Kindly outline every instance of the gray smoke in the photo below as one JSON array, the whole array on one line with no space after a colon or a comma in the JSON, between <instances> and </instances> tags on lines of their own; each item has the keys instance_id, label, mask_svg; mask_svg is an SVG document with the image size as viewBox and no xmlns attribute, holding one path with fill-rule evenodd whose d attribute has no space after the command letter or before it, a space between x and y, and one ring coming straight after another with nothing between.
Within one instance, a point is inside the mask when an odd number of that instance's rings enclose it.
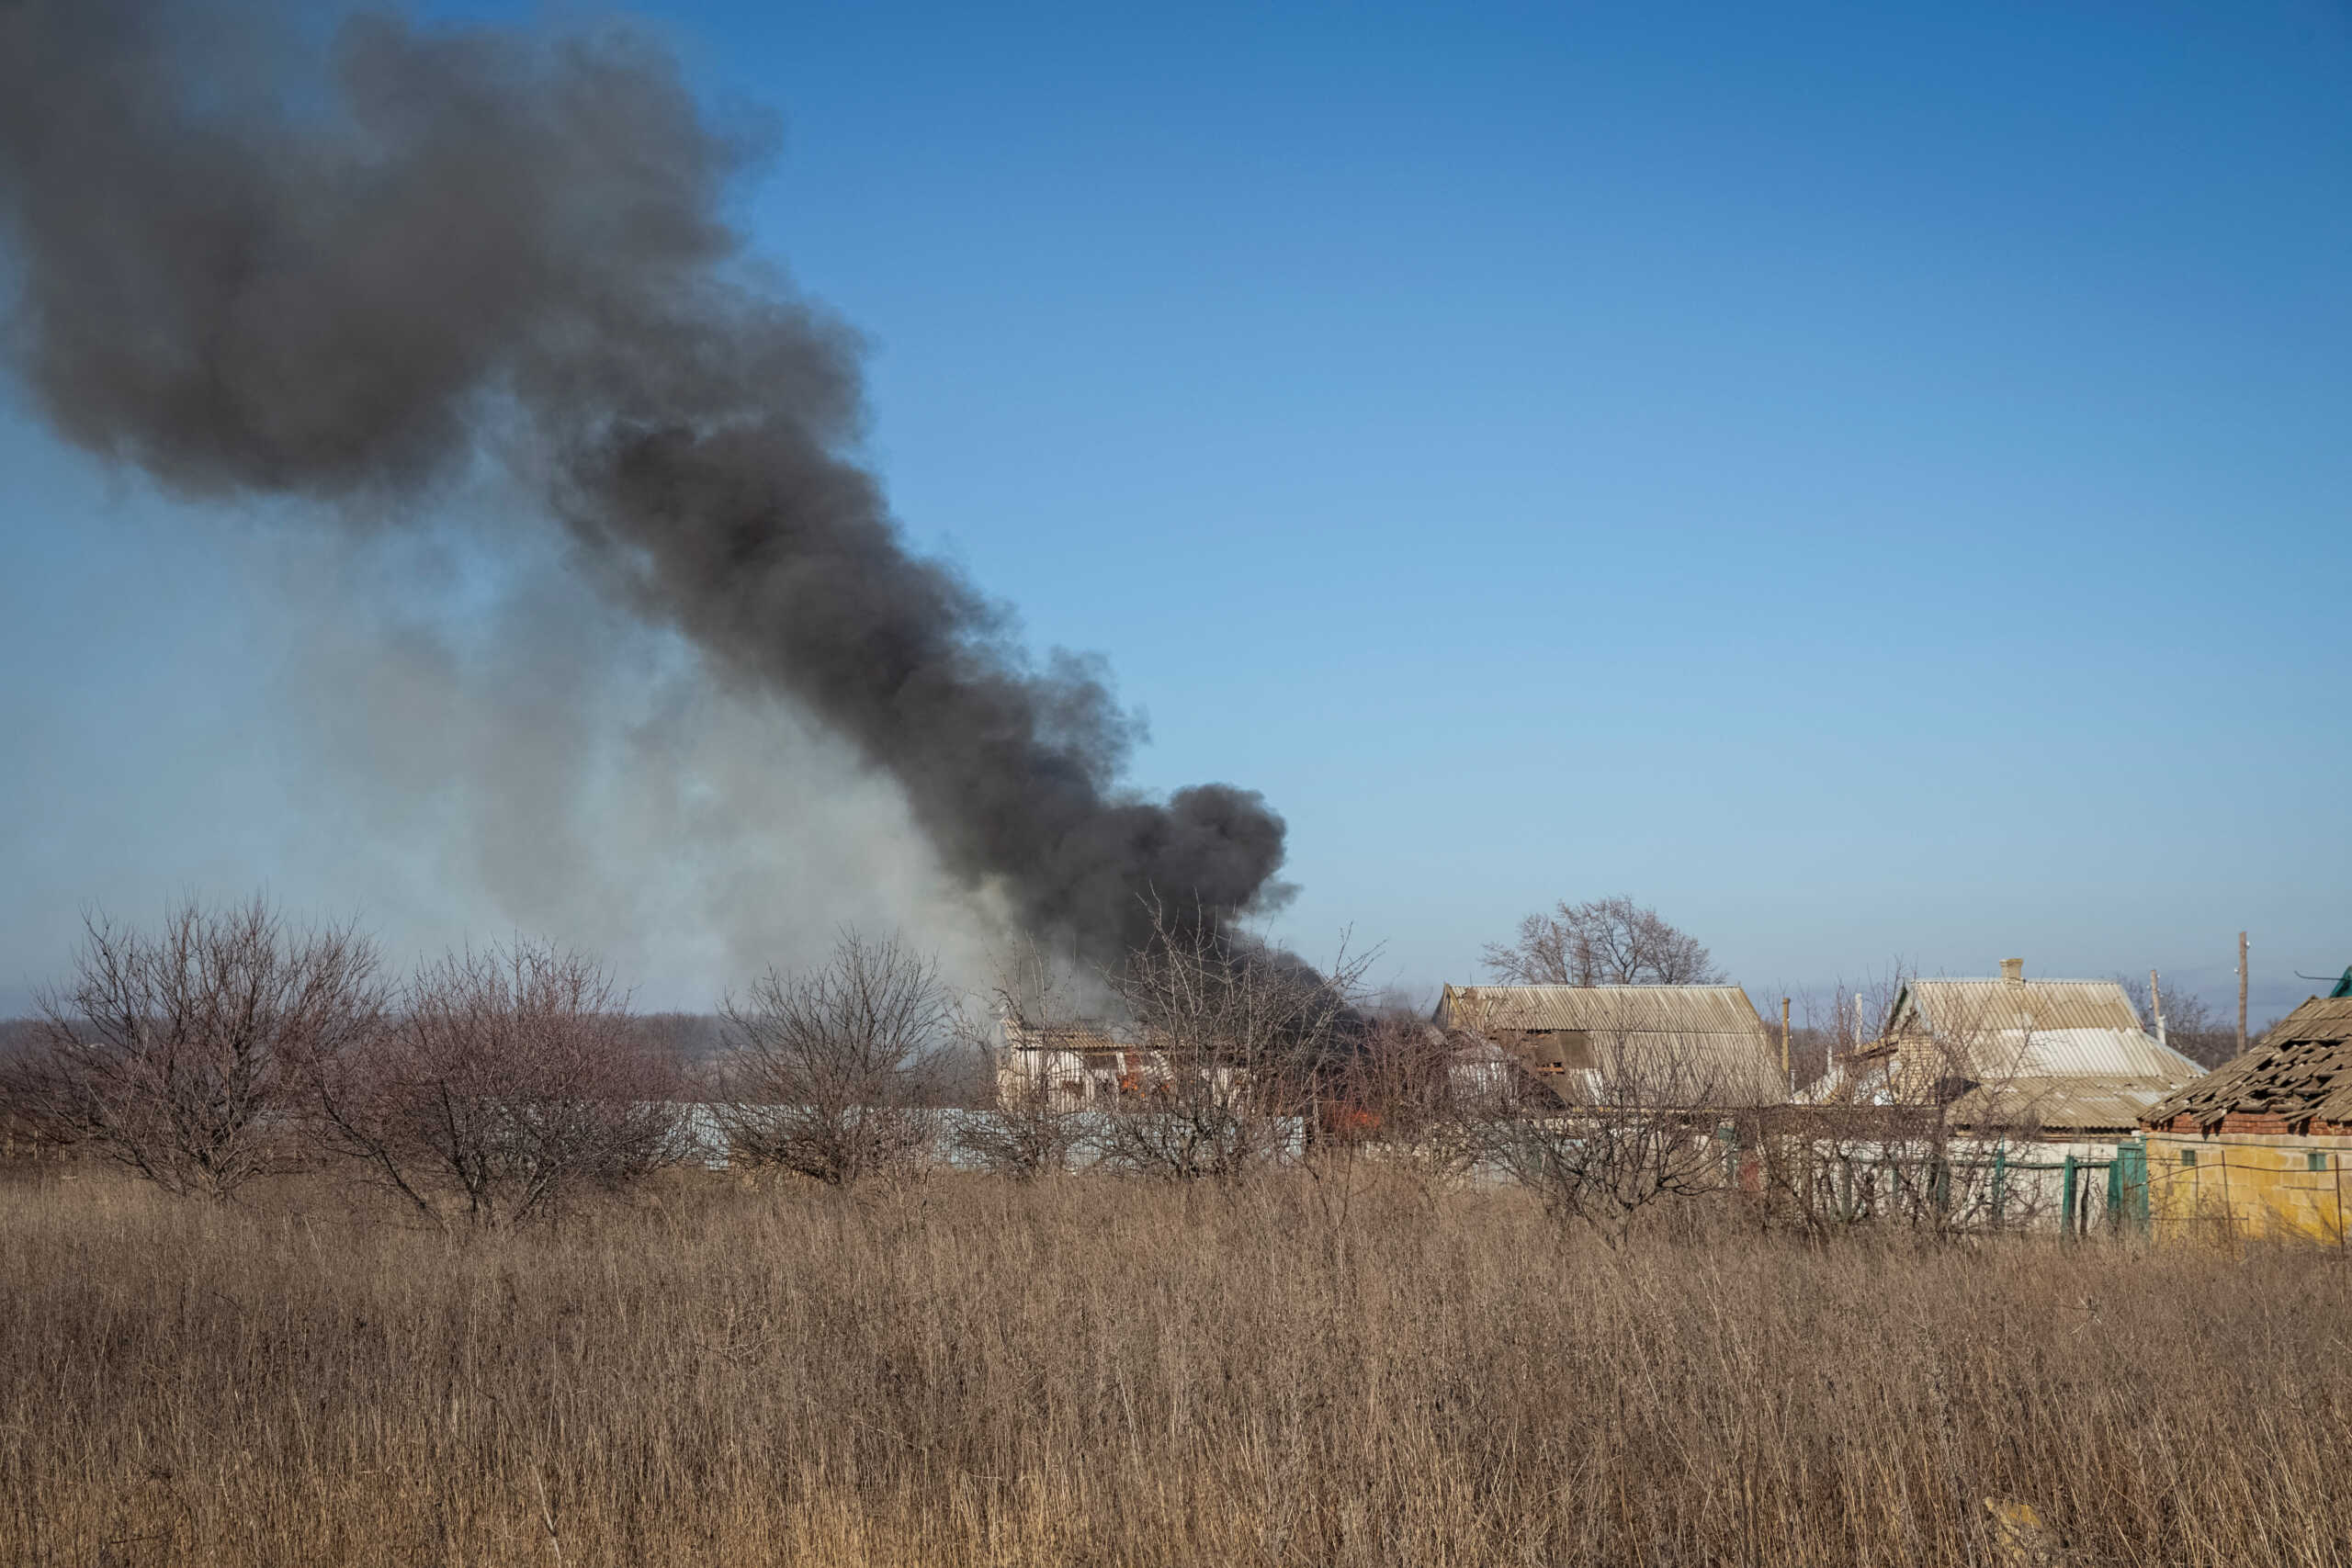
<instances>
[{"instance_id":1,"label":"gray smoke","mask_svg":"<svg viewBox=\"0 0 2352 1568\"><path fill-rule=\"evenodd\" d=\"M1031 929L1072 931L1104 953L1127 938L1148 889L1217 919L1265 904L1283 854L1283 823L1254 792L1210 784L1148 804L1119 788L1136 730L1091 665L1059 654L1038 669L1012 638L1008 615L949 567L910 552L874 477L854 460L864 399L853 334L752 269L721 212L729 181L761 148L705 117L664 51L626 30L562 35L421 27L395 16L352 15L334 27L327 71L306 68L305 11L140 0L0 0L0 211L17 285L9 356L60 434L193 498L292 497L341 525L400 512L486 457L524 479L576 541L601 590L650 623L682 631L725 682L792 697L895 778L950 874L1000 891Z\"/></svg>"}]
</instances>

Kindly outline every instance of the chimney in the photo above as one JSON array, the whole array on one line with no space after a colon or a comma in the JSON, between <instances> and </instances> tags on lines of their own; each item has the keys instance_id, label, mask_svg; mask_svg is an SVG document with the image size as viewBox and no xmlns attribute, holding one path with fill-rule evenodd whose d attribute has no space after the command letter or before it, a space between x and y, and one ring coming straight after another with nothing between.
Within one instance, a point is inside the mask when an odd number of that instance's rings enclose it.
<instances>
[{"instance_id":1,"label":"chimney","mask_svg":"<svg viewBox=\"0 0 2352 1568\"><path fill-rule=\"evenodd\" d=\"M2021 985L2023 981L2023 965L2024 960L2020 957L2001 959L2000 964L2003 980Z\"/></svg>"}]
</instances>

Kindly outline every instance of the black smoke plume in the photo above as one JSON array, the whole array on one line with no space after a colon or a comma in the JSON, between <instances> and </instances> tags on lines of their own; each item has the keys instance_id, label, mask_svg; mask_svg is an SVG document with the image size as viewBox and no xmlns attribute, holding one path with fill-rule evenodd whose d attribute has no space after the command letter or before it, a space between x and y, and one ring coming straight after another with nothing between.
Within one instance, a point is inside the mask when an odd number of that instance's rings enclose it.
<instances>
[{"instance_id":1,"label":"black smoke plume","mask_svg":"<svg viewBox=\"0 0 2352 1568\"><path fill-rule=\"evenodd\" d=\"M864 400L853 335L783 287L754 278L721 201L757 144L712 123L662 50L625 29L568 35L422 27L395 16L355 14L334 23L325 72L313 69L314 12L141 0L0 0L0 209L17 288L8 354L62 434L190 497L296 497L327 518L383 513L487 455L526 479L580 545L599 581L647 619L683 631L722 677L790 694L895 777L951 874L1003 889L1029 927L1071 931L1101 953L1133 935L1147 889L1220 918L1263 904L1283 856L1283 823L1254 792L1209 784L1148 804L1119 789L1136 728L1089 664L1059 655L1040 671L1014 642L1006 613L950 568L910 552L874 476L854 460Z\"/></svg>"}]
</instances>

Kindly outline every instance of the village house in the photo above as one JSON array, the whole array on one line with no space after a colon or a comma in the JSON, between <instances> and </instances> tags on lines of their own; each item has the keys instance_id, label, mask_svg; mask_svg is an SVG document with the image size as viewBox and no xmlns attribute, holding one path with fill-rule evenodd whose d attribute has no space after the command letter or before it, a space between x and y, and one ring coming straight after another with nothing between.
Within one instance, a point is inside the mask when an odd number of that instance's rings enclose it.
<instances>
[{"instance_id":1,"label":"village house","mask_svg":"<svg viewBox=\"0 0 2352 1568\"><path fill-rule=\"evenodd\" d=\"M1615 1078L1667 1105L1726 1110L1780 1103L1788 1098L1779 1044L1738 986L1445 986L1432 1021L1451 1037L1459 1036L1477 1071L1492 1072L1498 1050L1525 1079L1546 1086L1564 1102L1590 1100L1604 1091L1603 1078Z\"/></svg>"},{"instance_id":2,"label":"village house","mask_svg":"<svg viewBox=\"0 0 2352 1568\"><path fill-rule=\"evenodd\" d=\"M2020 959L2007 959L1998 978L1915 979L1900 987L1876 1039L1838 1064L1830 1083L1811 1098L1860 1105L1939 1105L1953 1130L2055 1142L2111 1140L2132 1136L2147 1109L2195 1079L2203 1071L2194 1061L2148 1035L2122 987L2113 980L2027 979Z\"/></svg>"},{"instance_id":3,"label":"village house","mask_svg":"<svg viewBox=\"0 0 2352 1568\"><path fill-rule=\"evenodd\" d=\"M1091 1022L1034 1026L1008 1014L1000 1022L1000 1043L995 1064L999 1104L1023 1104L1040 1097L1056 1110L1076 1110L1140 1097L1165 1071L1156 1054L1116 1037L1107 1025Z\"/></svg>"},{"instance_id":4,"label":"village house","mask_svg":"<svg viewBox=\"0 0 2352 1568\"><path fill-rule=\"evenodd\" d=\"M2007 959L1997 978L1915 979L1899 987L1873 1039L1833 1062L1830 1072L1797 1098L1823 1117L1822 1136L1838 1146L1839 1164L1922 1157L1952 1174L1955 1210L1973 1205L1989 1225L2138 1228L2145 1218L2147 1189L2137 1130L2143 1113L2202 1073L2197 1063L2146 1033L2121 984L2111 980L2027 979L2021 959Z\"/></svg>"},{"instance_id":5,"label":"village house","mask_svg":"<svg viewBox=\"0 0 2352 1568\"><path fill-rule=\"evenodd\" d=\"M2250 1233L2295 1235L2343 1246L2346 1236L2345 1161L2352 1156L2352 971L2331 997L2309 998L2243 1054L2152 1107L2144 1115L2152 1212L2158 1225L2174 1227L2200 1219L2223 1220Z\"/></svg>"}]
</instances>

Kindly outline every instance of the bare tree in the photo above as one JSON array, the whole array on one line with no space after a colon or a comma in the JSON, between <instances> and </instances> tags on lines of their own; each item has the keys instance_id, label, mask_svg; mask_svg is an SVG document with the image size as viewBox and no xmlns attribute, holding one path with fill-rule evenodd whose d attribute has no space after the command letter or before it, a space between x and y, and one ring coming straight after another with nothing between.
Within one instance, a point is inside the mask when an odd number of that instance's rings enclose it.
<instances>
[{"instance_id":1,"label":"bare tree","mask_svg":"<svg viewBox=\"0 0 2352 1568\"><path fill-rule=\"evenodd\" d=\"M1005 954L981 1010L960 1013L956 1029L968 1054L989 1068L989 1090L985 1111L958 1119L954 1139L958 1149L989 1170L1025 1181L1066 1171L1087 1140L1093 1118L1086 1096L1057 1081L1046 1062L1029 1065L1013 1059L1012 1032L1023 1039L1049 1040L1070 1035L1080 1029L1068 1001L1069 979L1037 943L1025 940Z\"/></svg>"},{"instance_id":2,"label":"bare tree","mask_svg":"<svg viewBox=\"0 0 2352 1568\"><path fill-rule=\"evenodd\" d=\"M349 925L290 930L262 897L240 906L212 909L192 899L175 906L153 935L92 915L69 988L40 995L41 1040L17 1066L15 1100L28 1106L40 1121L170 1191L228 1198L251 1179L293 1159L301 1063L343 1053L371 1035L380 1020L384 998L374 945Z\"/></svg>"},{"instance_id":3,"label":"bare tree","mask_svg":"<svg viewBox=\"0 0 2352 1568\"><path fill-rule=\"evenodd\" d=\"M1367 1021L1335 1072L1328 1075L1319 1105L1323 1134L1340 1150L1370 1148L1429 1170L1448 1171L1459 1168L1476 1150L1461 1134L1465 1118L1480 1116L1491 1100L1509 1092L1510 1083L1498 1064L1482 1057L1465 1060L1462 1043L1426 1020L1398 1009L1385 1009Z\"/></svg>"},{"instance_id":4,"label":"bare tree","mask_svg":"<svg viewBox=\"0 0 2352 1568\"><path fill-rule=\"evenodd\" d=\"M1740 1121L1740 1143L1750 1156L1759 1218L1818 1235L1867 1224L1940 1237L2032 1222L2042 1205L2030 1157L2038 1132L2033 1104L2018 1072L2031 1042L2001 1015L1948 1018L1941 1027L1878 1037L1879 1023L1892 1017L1892 1003L1912 978L1898 965L1888 977L1855 991L1838 987L1822 1019L1807 998L1808 1026L1827 1043L1832 1066L1804 1105L1765 1110Z\"/></svg>"},{"instance_id":5,"label":"bare tree","mask_svg":"<svg viewBox=\"0 0 2352 1568\"><path fill-rule=\"evenodd\" d=\"M2235 1018L2225 1018L2197 993L2165 987L2161 992L2165 1043L2208 1069L2218 1066L2236 1054ZM2158 1033L2155 1010L2151 1006L2147 976L2120 974L2113 976L2125 991L2144 1031L2153 1036Z\"/></svg>"},{"instance_id":6,"label":"bare tree","mask_svg":"<svg viewBox=\"0 0 2352 1568\"><path fill-rule=\"evenodd\" d=\"M845 932L827 963L810 973L788 977L770 969L741 1001L730 997L724 1009L732 1047L720 1073L726 1098L719 1113L734 1154L750 1161L775 1166L828 1184L842 1185L915 1164L931 1147L935 1133L933 1108L953 1076L954 1005L933 963L892 939L875 941Z\"/></svg>"},{"instance_id":7,"label":"bare tree","mask_svg":"<svg viewBox=\"0 0 2352 1568\"><path fill-rule=\"evenodd\" d=\"M1487 944L1482 957L1491 975L1503 983L1532 985L1697 985L1721 982L1706 947L1628 896L1560 904L1550 913L1531 914L1521 921L1515 942Z\"/></svg>"},{"instance_id":8,"label":"bare tree","mask_svg":"<svg viewBox=\"0 0 2352 1568\"><path fill-rule=\"evenodd\" d=\"M1616 1030L1591 1032L1593 1066L1551 1078L1522 1077L1517 1094L1483 1125L1486 1157L1538 1197L1557 1216L1590 1224L1613 1243L1624 1240L1646 1213L1662 1204L1723 1190L1730 1179L1725 1165L1736 1153L1722 1139L1725 1099L1739 1098L1702 1052L1662 1037Z\"/></svg>"},{"instance_id":9,"label":"bare tree","mask_svg":"<svg viewBox=\"0 0 2352 1568\"><path fill-rule=\"evenodd\" d=\"M624 996L594 960L551 946L519 940L504 947L450 954L419 967L389 1026L368 1049L319 1057L309 1077L312 1115L326 1149L430 1219L455 1210L478 1225L553 1214L582 1187L620 1188L683 1157L675 1055L637 1026Z\"/></svg>"},{"instance_id":10,"label":"bare tree","mask_svg":"<svg viewBox=\"0 0 2352 1568\"><path fill-rule=\"evenodd\" d=\"M1095 1144L1104 1164L1127 1172L1186 1179L1236 1179L1278 1161L1305 1137L1319 1083L1342 1059L1360 1021L1351 1002L1372 955L1351 957L1343 950L1328 975L1246 934L1218 930L1153 903L1148 912L1149 937L1108 982L1135 1021L1151 1066L1137 1105L1101 1120Z\"/></svg>"}]
</instances>

